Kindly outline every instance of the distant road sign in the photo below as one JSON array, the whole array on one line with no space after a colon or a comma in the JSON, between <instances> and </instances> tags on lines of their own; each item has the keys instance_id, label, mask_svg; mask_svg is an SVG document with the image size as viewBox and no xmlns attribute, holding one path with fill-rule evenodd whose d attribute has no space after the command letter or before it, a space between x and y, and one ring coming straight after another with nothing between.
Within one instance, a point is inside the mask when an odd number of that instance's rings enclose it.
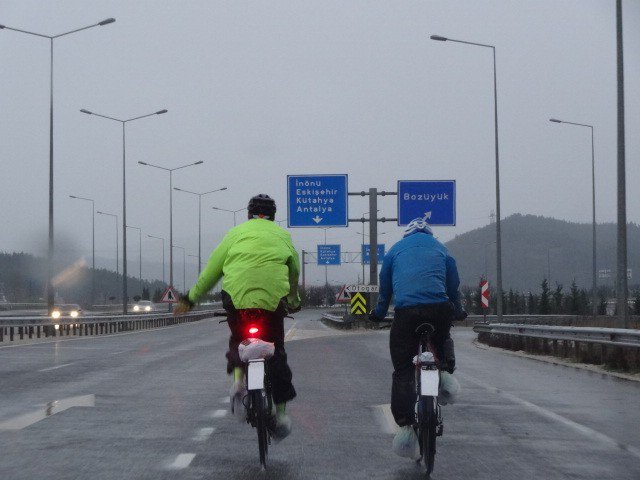
<instances>
[{"instance_id":1,"label":"distant road sign","mask_svg":"<svg viewBox=\"0 0 640 480\"><path fill-rule=\"evenodd\" d=\"M344 288L345 292L350 293L358 293L356 292L365 293L379 293L379 285L346 285Z\"/></svg>"},{"instance_id":2,"label":"distant road sign","mask_svg":"<svg viewBox=\"0 0 640 480\"><path fill-rule=\"evenodd\" d=\"M340 245L335 245L319 244L317 247L317 259L318 265L341 265Z\"/></svg>"},{"instance_id":3,"label":"distant road sign","mask_svg":"<svg viewBox=\"0 0 640 480\"><path fill-rule=\"evenodd\" d=\"M350 303L351 295L350 293L346 291L346 285L343 285L342 289L336 297L336 301L339 303Z\"/></svg>"},{"instance_id":4,"label":"distant road sign","mask_svg":"<svg viewBox=\"0 0 640 480\"><path fill-rule=\"evenodd\" d=\"M612 274L612 273L611 269L602 269L598 270L598 277L601 278L611 278Z\"/></svg>"},{"instance_id":5,"label":"distant road sign","mask_svg":"<svg viewBox=\"0 0 640 480\"><path fill-rule=\"evenodd\" d=\"M178 301L178 295L172 286L169 286L165 291L162 296L160 300L161 303L177 303Z\"/></svg>"},{"instance_id":6,"label":"distant road sign","mask_svg":"<svg viewBox=\"0 0 640 480\"><path fill-rule=\"evenodd\" d=\"M362 244L362 258L364 264L369 265L370 263L370 244ZM378 264L381 264L384 258L385 254L385 244L378 244L377 249L377 258Z\"/></svg>"},{"instance_id":7,"label":"distant road sign","mask_svg":"<svg viewBox=\"0 0 640 480\"><path fill-rule=\"evenodd\" d=\"M480 282L481 292L481 302L482 308L487 309L489 308L489 300L490 298L489 285L488 281L484 280Z\"/></svg>"},{"instance_id":8,"label":"distant road sign","mask_svg":"<svg viewBox=\"0 0 640 480\"><path fill-rule=\"evenodd\" d=\"M338 175L287 175L288 227L348 227L348 177L345 173Z\"/></svg>"},{"instance_id":9,"label":"distant road sign","mask_svg":"<svg viewBox=\"0 0 640 480\"><path fill-rule=\"evenodd\" d=\"M455 203L456 185L455 180L421 181L409 180L399 180L398 185L398 226L407 226L412 219L423 217L427 217L429 224L441 226L456 226L456 210Z\"/></svg>"}]
</instances>

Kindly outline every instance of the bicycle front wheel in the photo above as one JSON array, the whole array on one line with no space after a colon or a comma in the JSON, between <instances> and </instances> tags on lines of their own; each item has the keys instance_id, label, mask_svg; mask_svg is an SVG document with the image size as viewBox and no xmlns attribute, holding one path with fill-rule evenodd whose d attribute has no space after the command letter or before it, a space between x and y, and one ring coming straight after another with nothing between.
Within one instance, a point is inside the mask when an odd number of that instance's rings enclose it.
<instances>
[{"instance_id":1,"label":"bicycle front wheel","mask_svg":"<svg viewBox=\"0 0 640 480\"><path fill-rule=\"evenodd\" d=\"M256 390L252 392L252 405L254 410L256 421L256 428L258 436L259 453L261 465L266 469L266 460L268 452L268 443L267 420L266 404L265 399L261 390Z\"/></svg>"},{"instance_id":2,"label":"bicycle front wheel","mask_svg":"<svg viewBox=\"0 0 640 480\"><path fill-rule=\"evenodd\" d=\"M434 467L436 448L436 440L437 418L435 403L437 398L430 396L425 396L420 399L420 439L422 458L424 462L426 472L428 477L432 472Z\"/></svg>"}]
</instances>

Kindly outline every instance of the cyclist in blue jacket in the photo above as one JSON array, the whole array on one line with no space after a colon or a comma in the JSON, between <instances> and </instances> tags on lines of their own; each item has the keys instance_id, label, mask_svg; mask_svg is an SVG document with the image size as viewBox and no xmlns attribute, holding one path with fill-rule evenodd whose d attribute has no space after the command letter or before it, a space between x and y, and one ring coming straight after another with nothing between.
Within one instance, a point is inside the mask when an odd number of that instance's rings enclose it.
<instances>
[{"instance_id":1,"label":"cyclist in blue jacket","mask_svg":"<svg viewBox=\"0 0 640 480\"><path fill-rule=\"evenodd\" d=\"M380 321L386 316L392 296L394 295L395 311L390 333L390 349L393 366L391 409L396 423L401 427L394 441L394 451L400 455L412 457L419 456L418 440L414 430L415 384L413 358L417 351L419 339L415 332L417 326L428 321L436 328L433 339L442 368L452 374L455 368L455 356L450 331L452 319L466 316L459 299L459 277L455 260L450 256L446 247L433 236L431 228L424 219L419 218L410 222L402 239L393 246L385 256L380 273L380 291L377 306L370 316L373 321Z\"/></svg>"}]
</instances>

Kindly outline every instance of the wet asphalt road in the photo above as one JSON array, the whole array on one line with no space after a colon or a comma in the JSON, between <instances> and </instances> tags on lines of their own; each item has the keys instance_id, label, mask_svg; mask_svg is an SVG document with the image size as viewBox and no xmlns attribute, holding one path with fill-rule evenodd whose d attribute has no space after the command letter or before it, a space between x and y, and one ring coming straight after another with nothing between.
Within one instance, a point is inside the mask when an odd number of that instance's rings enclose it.
<instances>
[{"instance_id":1,"label":"wet asphalt road","mask_svg":"<svg viewBox=\"0 0 640 480\"><path fill-rule=\"evenodd\" d=\"M259 471L255 430L227 415L229 380L225 373L226 326L212 320L157 330L0 348L0 479L342 479L421 479L420 472L411 461L397 457L389 450L392 436L388 410L391 370L388 352L388 331L348 332L332 330L318 322L319 312L306 311L286 323L289 356L299 397L288 408L295 426L291 436L271 448L267 473ZM433 479L640 479L640 384L568 367L557 366L475 347L471 329L455 330L461 388L458 404L444 407L445 433L440 442Z\"/></svg>"}]
</instances>

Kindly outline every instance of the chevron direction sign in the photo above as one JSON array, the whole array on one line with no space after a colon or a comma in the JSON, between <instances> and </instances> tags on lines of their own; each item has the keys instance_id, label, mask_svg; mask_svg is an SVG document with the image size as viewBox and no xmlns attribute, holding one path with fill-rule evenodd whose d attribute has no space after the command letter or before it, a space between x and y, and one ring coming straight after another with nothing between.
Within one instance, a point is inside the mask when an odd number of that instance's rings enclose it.
<instances>
[{"instance_id":1,"label":"chevron direction sign","mask_svg":"<svg viewBox=\"0 0 640 480\"><path fill-rule=\"evenodd\" d=\"M367 315L367 300L365 294L358 292L351 296L351 308L350 310L352 315Z\"/></svg>"}]
</instances>

